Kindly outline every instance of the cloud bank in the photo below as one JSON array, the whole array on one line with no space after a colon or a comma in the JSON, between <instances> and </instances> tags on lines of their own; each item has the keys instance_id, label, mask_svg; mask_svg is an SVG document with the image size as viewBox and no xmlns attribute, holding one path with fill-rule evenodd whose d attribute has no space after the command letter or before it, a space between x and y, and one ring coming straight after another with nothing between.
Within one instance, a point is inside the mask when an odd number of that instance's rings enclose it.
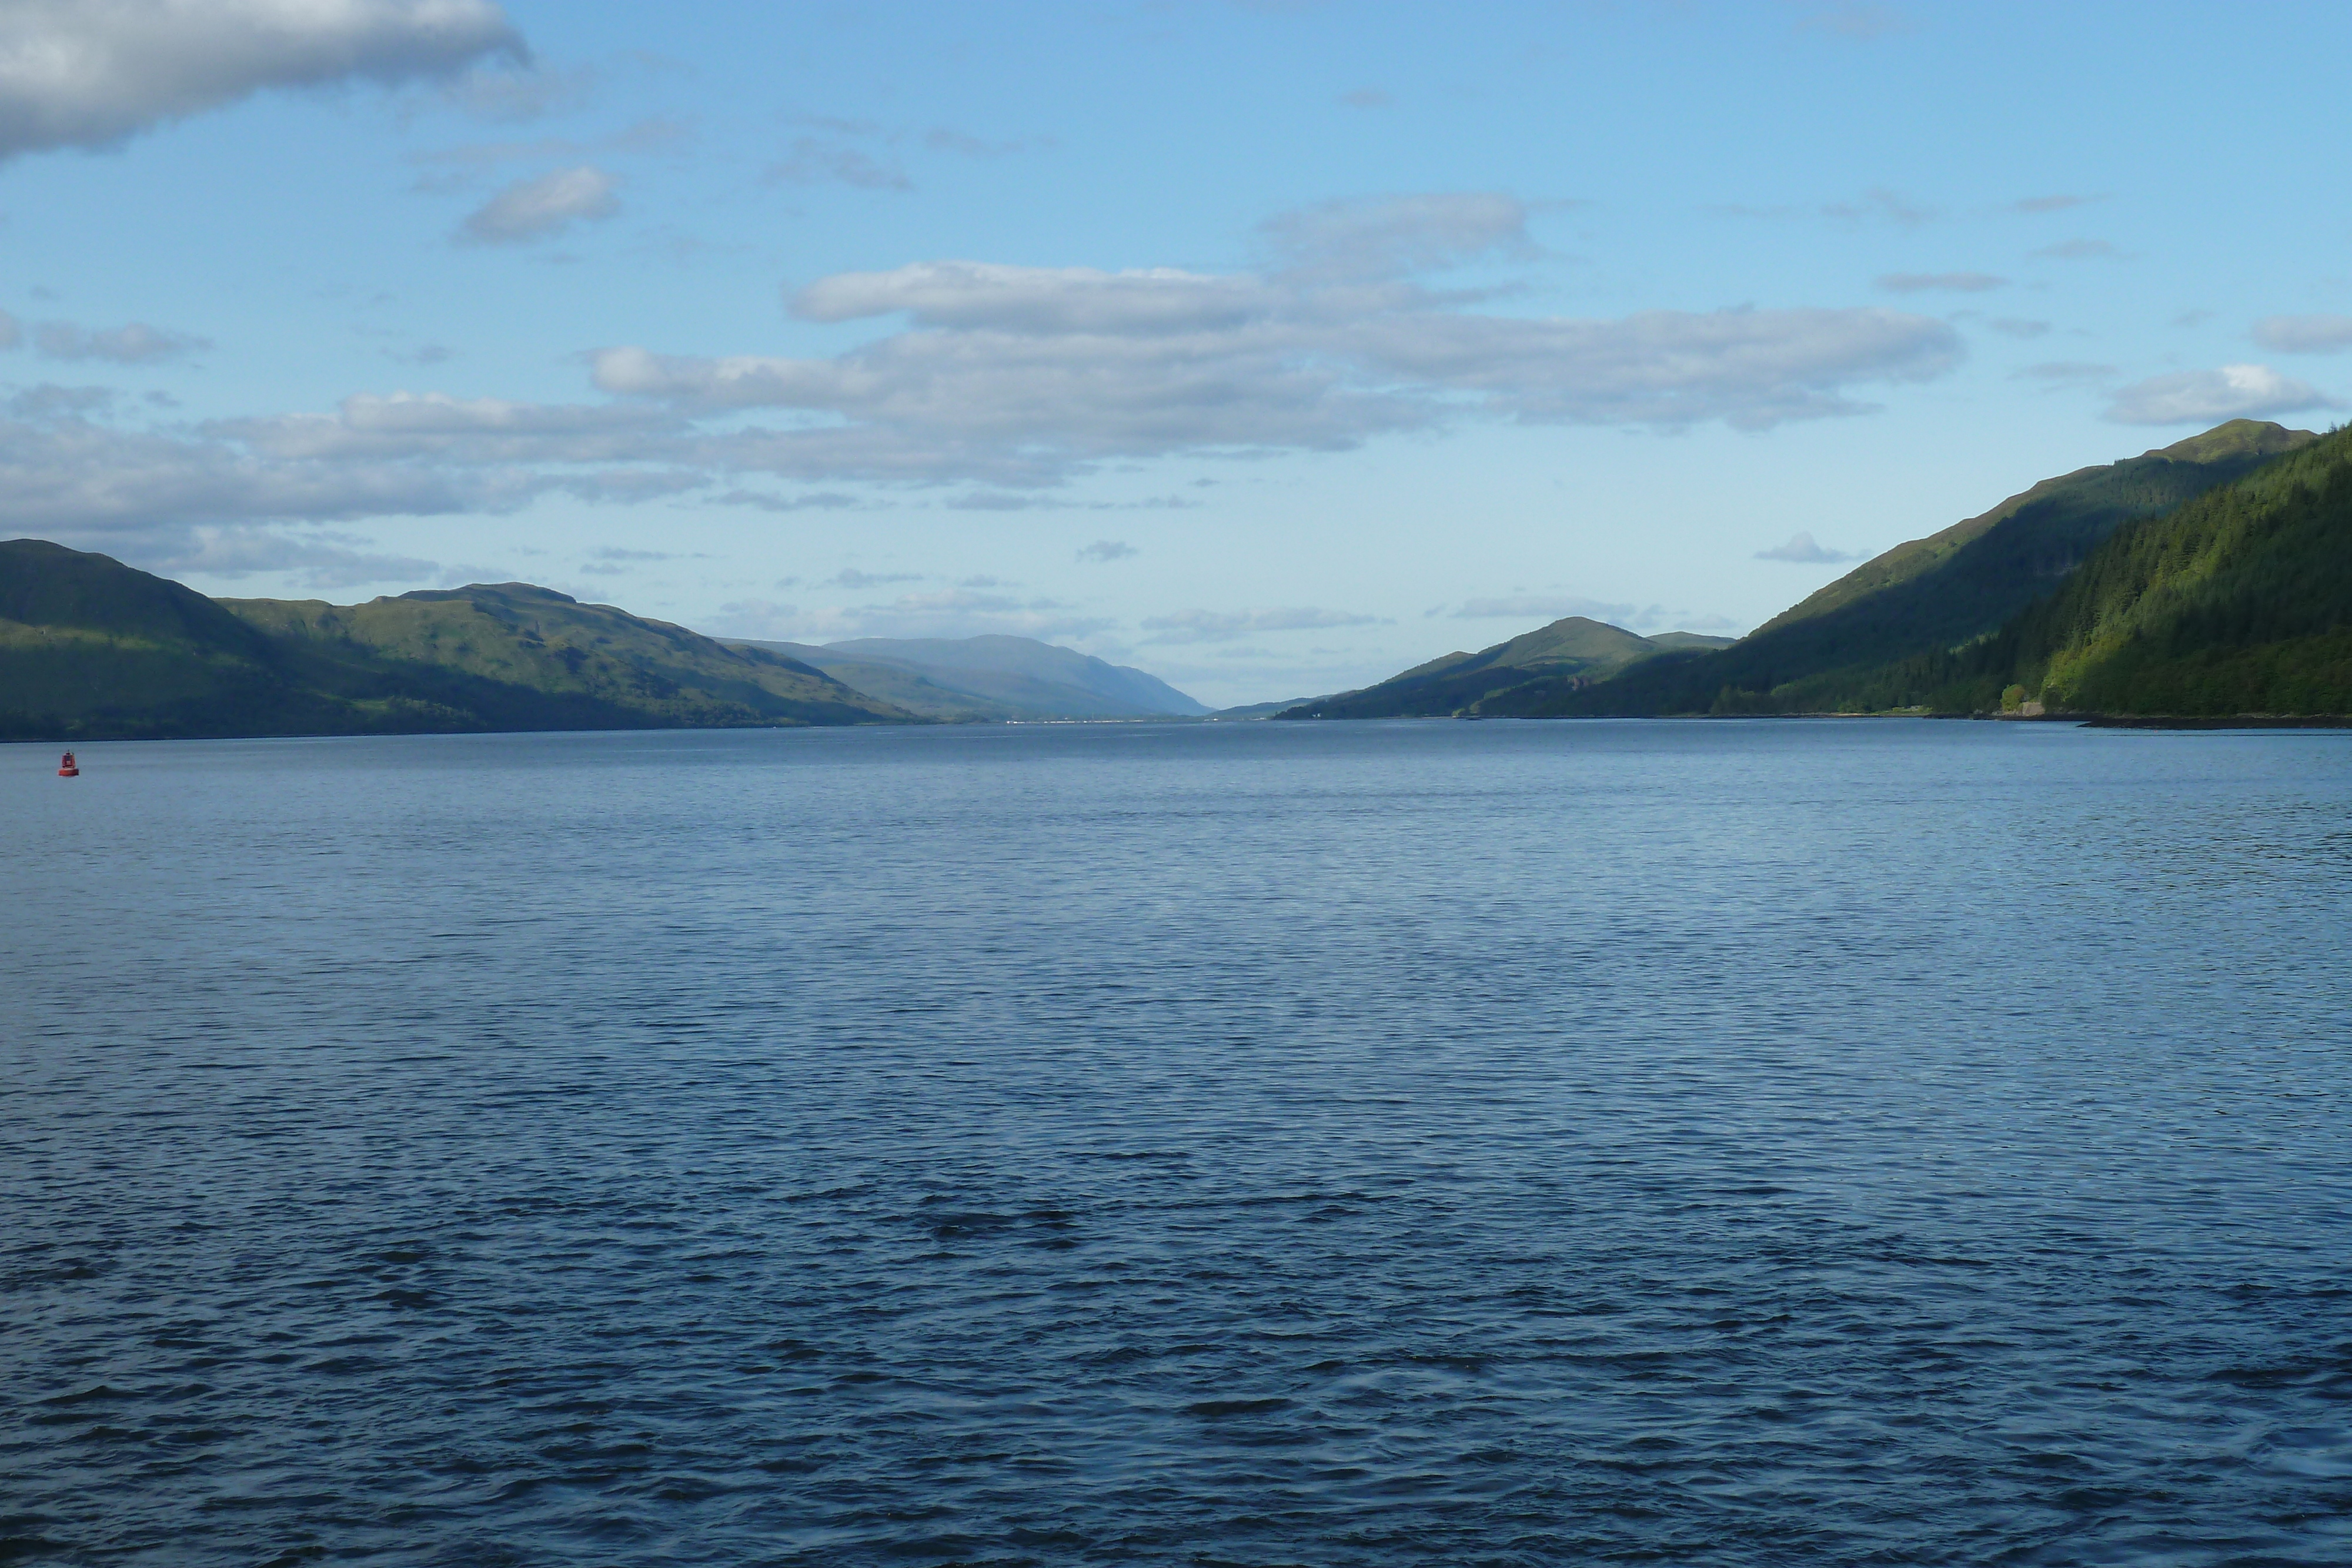
<instances>
[{"instance_id":1,"label":"cloud bank","mask_svg":"<svg viewBox=\"0 0 2352 1568\"><path fill-rule=\"evenodd\" d=\"M0 159L49 148L107 148L147 129L244 99L264 89L313 86L356 78L385 83L452 74L491 55L522 57L523 42L498 5L484 0L11 0L0 8Z\"/></svg>"},{"instance_id":2,"label":"cloud bank","mask_svg":"<svg viewBox=\"0 0 2352 1568\"><path fill-rule=\"evenodd\" d=\"M498 245L522 243L551 236L580 222L609 218L618 211L613 177L597 168L585 165L554 172L508 185L464 221L458 238L473 244Z\"/></svg>"},{"instance_id":3,"label":"cloud bank","mask_svg":"<svg viewBox=\"0 0 2352 1568\"><path fill-rule=\"evenodd\" d=\"M79 537L183 538L190 527L513 509L551 491L615 502L702 492L713 502L788 510L856 504L838 487L859 483L965 486L950 507L1030 506L1076 476L1132 460L1347 450L1391 433L1433 432L1475 422L1677 430L1712 421L1746 430L1868 411L1862 390L1943 375L1963 352L1950 324L1885 308L1655 310L1618 318L1504 316L1491 295L1435 291L1405 273L1519 252L1525 213L1508 198L1477 195L1326 204L1267 225L1276 259L1254 272L1036 267L955 260L822 277L787 297L804 321L870 325L866 341L828 357L672 354L628 345L588 355L600 400L544 404L411 391L352 395L331 410L134 429L106 408L48 402L0 429L0 481L10 483L17 524ZM613 210L610 179L585 165L509 186L467 221L466 237L481 244L525 243ZM135 326L47 343L47 350L129 362L197 347L196 340ZM768 494L773 481L814 494Z\"/></svg>"},{"instance_id":4,"label":"cloud bank","mask_svg":"<svg viewBox=\"0 0 2352 1568\"><path fill-rule=\"evenodd\" d=\"M66 361L104 361L121 364L150 363L176 359L212 346L209 340L197 336L158 329L137 321L114 329L84 329L64 321L42 324L35 335L36 349L46 358Z\"/></svg>"},{"instance_id":5,"label":"cloud bank","mask_svg":"<svg viewBox=\"0 0 2352 1568\"><path fill-rule=\"evenodd\" d=\"M2256 343L2278 352L2319 353L2338 351L2352 347L2352 316L2336 315L2273 316L2256 322L2251 332Z\"/></svg>"},{"instance_id":6,"label":"cloud bank","mask_svg":"<svg viewBox=\"0 0 2352 1568\"><path fill-rule=\"evenodd\" d=\"M2199 423L2209 424L2233 418L2260 418L2338 405L2336 401L2306 382L2286 377L2264 365L2242 364L2158 376L2120 390L2105 416L2113 421L2130 424Z\"/></svg>"},{"instance_id":7,"label":"cloud bank","mask_svg":"<svg viewBox=\"0 0 2352 1568\"><path fill-rule=\"evenodd\" d=\"M1280 256L1269 270L1244 273L1034 267L953 259L822 277L790 296L792 312L811 322L882 322L879 336L834 358L670 354L630 344L595 354L593 379L604 392L694 419L764 409L787 419L730 436L731 462L784 477L1045 485L1108 461L1192 453L1343 450L1389 432L1428 430L1468 420L1682 428L1716 420L1744 430L1866 411L1856 387L1929 379L1953 368L1963 351L1951 327L1930 318L1876 308L1652 311L1612 319L1487 314L1482 298L1432 292L1405 274L1517 250L1524 242L1524 211L1507 198L1463 195L1318 206L1266 225Z\"/></svg>"},{"instance_id":8,"label":"cloud bank","mask_svg":"<svg viewBox=\"0 0 2352 1568\"><path fill-rule=\"evenodd\" d=\"M1784 544L1755 552L1757 559L1813 564L1837 563L1862 559L1860 552L1843 551L1821 546L1809 531L1798 531Z\"/></svg>"},{"instance_id":9,"label":"cloud bank","mask_svg":"<svg viewBox=\"0 0 2352 1568\"><path fill-rule=\"evenodd\" d=\"M925 638L1003 633L1048 640L1088 636L1112 628L1117 622L1079 612L1075 607L1045 598L1024 600L1012 595L957 588L934 593L904 596L889 602L812 610L768 601L746 601L720 605L720 629L725 635L819 643L866 636Z\"/></svg>"}]
</instances>

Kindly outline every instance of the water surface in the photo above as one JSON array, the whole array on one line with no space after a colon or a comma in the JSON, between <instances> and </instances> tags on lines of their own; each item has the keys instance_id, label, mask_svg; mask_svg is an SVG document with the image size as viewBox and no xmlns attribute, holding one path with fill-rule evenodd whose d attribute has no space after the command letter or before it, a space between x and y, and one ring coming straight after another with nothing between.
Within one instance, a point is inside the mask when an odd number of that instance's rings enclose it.
<instances>
[{"instance_id":1,"label":"water surface","mask_svg":"<svg viewBox=\"0 0 2352 1568\"><path fill-rule=\"evenodd\" d=\"M7 924L0 946L0 1556L69 1563L2331 1564L2352 1561L2352 1144L2348 1131L2352 735L2098 733L2030 725L1764 722L1029 727L90 746L80 780L54 779L54 748L0 747Z\"/></svg>"}]
</instances>

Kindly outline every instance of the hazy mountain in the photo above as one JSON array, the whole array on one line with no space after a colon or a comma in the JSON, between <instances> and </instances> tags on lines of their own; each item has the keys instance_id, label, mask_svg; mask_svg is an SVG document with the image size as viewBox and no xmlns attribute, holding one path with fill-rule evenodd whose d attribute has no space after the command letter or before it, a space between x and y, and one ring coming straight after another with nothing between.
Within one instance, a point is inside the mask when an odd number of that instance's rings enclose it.
<instances>
[{"instance_id":1,"label":"hazy mountain","mask_svg":"<svg viewBox=\"0 0 2352 1568\"><path fill-rule=\"evenodd\" d=\"M1547 692L1557 686L1601 680L1632 665L1673 651L1728 646L1730 640L1675 632L1653 639L1585 617L1569 617L1475 653L1454 652L1418 665L1373 686L1304 703L1275 716L1285 718L1343 718L1443 716L1486 713L1498 698L1535 683Z\"/></svg>"},{"instance_id":2,"label":"hazy mountain","mask_svg":"<svg viewBox=\"0 0 2352 1568\"><path fill-rule=\"evenodd\" d=\"M525 584L478 585L338 607L320 601L215 601L101 555L26 538L0 545L0 736L69 739L116 737L843 724L911 718L818 672L776 654L736 650L683 629Z\"/></svg>"},{"instance_id":3,"label":"hazy mountain","mask_svg":"<svg viewBox=\"0 0 2352 1568\"><path fill-rule=\"evenodd\" d=\"M1302 697L1239 706L1213 711L1209 716L1213 719L1225 721L1271 718L1291 708L1318 704L1329 699L1326 697Z\"/></svg>"},{"instance_id":4,"label":"hazy mountain","mask_svg":"<svg viewBox=\"0 0 2352 1568\"><path fill-rule=\"evenodd\" d=\"M1727 649L1660 659L1597 685L1561 681L1522 688L1486 710L1542 715L1885 710L1927 702L1927 691L1902 672L1921 656L1990 635L2036 599L2050 593L2118 528L2136 519L2160 514L2318 439L2314 434L2241 419L2163 449L2051 478L1939 533L1897 546L1818 591Z\"/></svg>"},{"instance_id":5,"label":"hazy mountain","mask_svg":"<svg viewBox=\"0 0 2352 1568\"><path fill-rule=\"evenodd\" d=\"M856 639L824 645L740 641L733 645L769 649L820 669L859 691L928 717L956 719L1137 718L1205 715L1205 706L1142 671L1027 638L991 633L964 639Z\"/></svg>"}]
</instances>

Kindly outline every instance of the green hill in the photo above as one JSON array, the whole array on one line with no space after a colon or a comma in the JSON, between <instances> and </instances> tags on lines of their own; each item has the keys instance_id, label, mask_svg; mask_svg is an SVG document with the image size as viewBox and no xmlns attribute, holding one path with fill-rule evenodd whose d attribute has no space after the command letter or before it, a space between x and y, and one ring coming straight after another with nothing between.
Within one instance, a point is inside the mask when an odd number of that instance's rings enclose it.
<instances>
[{"instance_id":1,"label":"green hill","mask_svg":"<svg viewBox=\"0 0 2352 1568\"><path fill-rule=\"evenodd\" d=\"M300 706L275 673L268 639L211 601L179 584L124 567L110 559L35 539L0 542L0 737L47 738L148 732L150 724L173 734L199 714L218 714L230 733L242 724L268 722Z\"/></svg>"},{"instance_id":2,"label":"green hill","mask_svg":"<svg viewBox=\"0 0 2352 1568\"><path fill-rule=\"evenodd\" d=\"M0 737L53 739L834 724L905 720L912 716L780 654L730 647L686 630L521 583L420 592L342 608L318 601L211 601L181 585L91 553L27 538L0 544Z\"/></svg>"},{"instance_id":3,"label":"green hill","mask_svg":"<svg viewBox=\"0 0 2352 1568\"><path fill-rule=\"evenodd\" d=\"M1723 712L1883 711L1929 703L1933 694L1918 683L1922 658L1983 638L2058 585L2120 526L2164 512L2319 439L2312 434L2242 419L2143 455L2051 478L1936 535L1895 547L1815 593L1728 649L1710 653L1662 658L1592 687L1569 682L1524 688L1486 707L1525 715L1661 714Z\"/></svg>"},{"instance_id":4,"label":"green hill","mask_svg":"<svg viewBox=\"0 0 2352 1568\"><path fill-rule=\"evenodd\" d=\"M2352 715L2352 430L2340 430L2225 488L2216 489L2166 515L2120 528L2058 590L1983 643L1916 660L1908 676L1947 711L1985 711L2037 700L2052 712L2182 717Z\"/></svg>"},{"instance_id":5,"label":"green hill","mask_svg":"<svg viewBox=\"0 0 2352 1568\"><path fill-rule=\"evenodd\" d=\"M1580 616L1566 618L1475 653L1453 653L1408 670L1373 686L1316 700L1273 716L1281 718L1347 718L1444 716L1486 713L1531 684L1544 691L1574 689L1671 651L1726 646L1729 640L1677 632L1649 639L1613 625Z\"/></svg>"}]
</instances>

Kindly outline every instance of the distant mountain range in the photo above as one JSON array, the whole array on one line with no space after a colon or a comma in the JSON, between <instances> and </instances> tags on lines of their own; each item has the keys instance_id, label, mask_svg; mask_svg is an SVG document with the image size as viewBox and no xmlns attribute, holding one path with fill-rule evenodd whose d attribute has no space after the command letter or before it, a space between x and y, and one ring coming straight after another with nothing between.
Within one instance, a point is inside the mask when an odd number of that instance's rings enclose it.
<instances>
[{"instance_id":1,"label":"distant mountain range","mask_svg":"<svg viewBox=\"0 0 2352 1568\"><path fill-rule=\"evenodd\" d=\"M1166 717L1206 716L1210 709L1151 674L1040 642L1007 635L984 635L965 639L856 639L824 645L737 640L730 646L772 652L822 671L864 694L924 717L948 721Z\"/></svg>"},{"instance_id":2,"label":"distant mountain range","mask_svg":"<svg viewBox=\"0 0 2352 1568\"><path fill-rule=\"evenodd\" d=\"M786 657L728 646L684 629L526 584L477 585L337 607L316 601L217 601L100 555L22 539L0 544L0 738L87 738L841 724L909 720L912 716Z\"/></svg>"},{"instance_id":3,"label":"distant mountain range","mask_svg":"<svg viewBox=\"0 0 2352 1568\"><path fill-rule=\"evenodd\" d=\"M1150 717L1544 716L1900 712L2102 714L2126 717L2352 715L2352 429L2326 435L2239 420L2173 446L2048 479L1978 516L1878 556L1737 642L1681 632L1651 636L1571 616L1477 653L1453 652L1360 691L1215 714L1149 674L1024 638L860 639L822 646L713 638L529 584L473 585L336 607L318 601L215 600L104 556L26 538L0 544L0 739L48 739Z\"/></svg>"},{"instance_id":4,"label":"distant mountain range","mask_svg":"<svg viewBox=\"0 0 2352 1568\"><path fill-rule=\"evenodd\" d=\"M23 538L0 544L0 738L69 740L182 737L822 725L999 718L1197 716L1202 706L1148 674L1024 638L912 641L865 640L830 649L722 641L529 584L473 585L337 606L315 601L215 600L102 555Z\"/></svg>"}]
</instances>

